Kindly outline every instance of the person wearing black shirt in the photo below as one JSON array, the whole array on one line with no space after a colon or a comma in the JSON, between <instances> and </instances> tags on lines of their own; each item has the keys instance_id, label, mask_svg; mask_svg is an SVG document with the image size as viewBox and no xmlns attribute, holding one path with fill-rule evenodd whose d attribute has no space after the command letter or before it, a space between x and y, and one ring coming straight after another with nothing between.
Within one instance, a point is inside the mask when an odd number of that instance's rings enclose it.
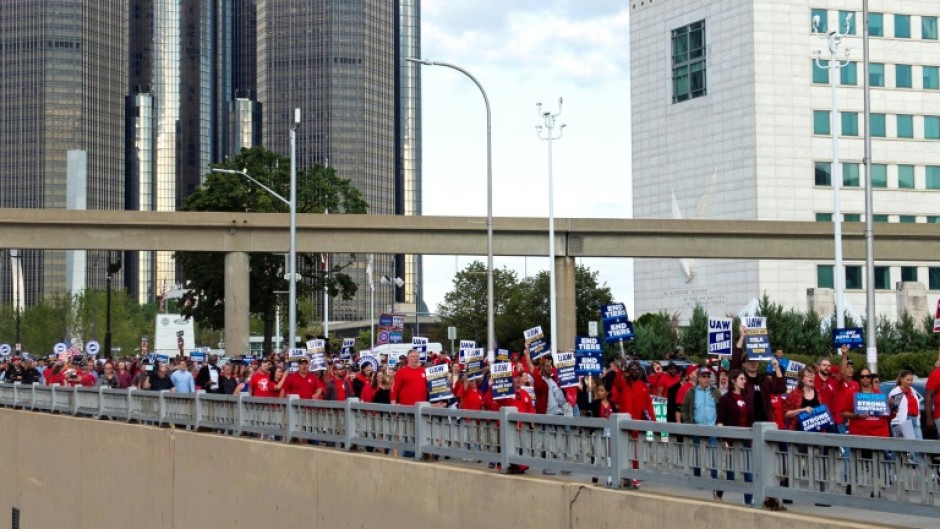
<instances>
[{"instance_id":1,"label":"person wearing black shirt","mask_svg":"<svg viewBox=\"0 0 940 529\"><path fill-rule=\"evenodd\" d=\"M142 389L153 391L161 391L166 390L171 391L175 391L174 385L168 374L168 366L161 364L155 367L153 372L146 378Z\"/></svg>"}]
</instances>

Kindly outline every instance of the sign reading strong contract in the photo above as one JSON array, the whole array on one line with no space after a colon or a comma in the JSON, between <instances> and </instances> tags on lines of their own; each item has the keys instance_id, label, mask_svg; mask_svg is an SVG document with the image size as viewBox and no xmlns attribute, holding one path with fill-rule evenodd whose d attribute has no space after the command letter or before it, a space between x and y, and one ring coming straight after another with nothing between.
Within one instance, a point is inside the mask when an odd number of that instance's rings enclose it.
<instances>
[{"instance_id":1,"label":"sign reading strong contract","mask_svg":"<svg viewBox=\"0 0 940 529\"><path fill-rule=\"evenodd\" d=\"M625 340L633 340L634 334L632 324L629 320L624 303L617 303L603 306L601 310L601 316L607 343L618 342Z\"/></svg>"}]
</instances>

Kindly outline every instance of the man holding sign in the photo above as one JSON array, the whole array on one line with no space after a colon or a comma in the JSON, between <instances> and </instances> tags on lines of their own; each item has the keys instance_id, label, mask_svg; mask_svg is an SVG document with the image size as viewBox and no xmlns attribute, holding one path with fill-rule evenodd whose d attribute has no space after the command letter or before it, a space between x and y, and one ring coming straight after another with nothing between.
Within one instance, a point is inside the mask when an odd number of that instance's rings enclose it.
<instances>
[{"instance_id":1,"label":"man holding sign","mask_svg":"<svg viewBox=\"0 0 940 529\"><path fill-rule=\"evenodd\" d=\"M786 392L786 380L775 357L771 356L770 361L773 368L773 375L769 375L758 373L758 360L746 354L744 348L747 329L743 323L740 328L740 333L731 360L731 370L740 369L744 372L747 383L743 393L747 404L754 411L755 422L773 422L773 412L771 401L772 395Z\"/></svg>"}]
</instances>

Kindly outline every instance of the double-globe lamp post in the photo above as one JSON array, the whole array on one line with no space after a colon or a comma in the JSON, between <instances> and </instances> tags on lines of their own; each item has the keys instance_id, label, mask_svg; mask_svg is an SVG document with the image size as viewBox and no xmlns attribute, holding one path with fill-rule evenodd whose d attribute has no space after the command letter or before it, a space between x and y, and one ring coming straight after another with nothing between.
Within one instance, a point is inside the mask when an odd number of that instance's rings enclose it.
<instances>
[{"instance_id":1,"label":"double-globe lamp post","mask_svg":"<svg viewBox=\"0 0 940 529\"><path fill-rule=\"evenodd\" d=\"M430 66L442 66L456 70L471 79L481 92L485 104L486 112L487 203L487 340L487 350L488 360L491 364L495 358L494 294L493 275L493 220L492 197L492 130L491 110L488 97L483 87L475 77L466 70L458 66L449 63L409 57L407 61Z\"/></svg>"}]
</instances>

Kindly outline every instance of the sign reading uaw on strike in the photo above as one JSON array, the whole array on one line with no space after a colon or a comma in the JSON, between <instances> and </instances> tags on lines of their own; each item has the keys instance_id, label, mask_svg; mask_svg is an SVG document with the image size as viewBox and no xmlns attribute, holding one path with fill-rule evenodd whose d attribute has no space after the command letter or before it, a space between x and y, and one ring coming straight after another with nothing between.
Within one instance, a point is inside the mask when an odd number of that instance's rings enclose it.
<instances>
[{"instance_id":1,"label":"sign reading uaw on strike","mask_svg":"<svg viewBox=\"0 0 940 529\"><path fill-rule=\"evenodd\" d=\"M708 354L726 356L732 354L732 320L729 318L710 318L708 321Z\"/></svg>"},{"instance_id":2,"label":"sign reading uaw on strike","mask_svg":"<svg viewBox=\"0 0 940 529\"><path fill-rule=\"evenodd\" d=\"M602 306L601 315L605 335L607 343L618 342L625 340L632 340L634 337L634 332L632 324L629 320L624 303L616 303Z\"/></svg>"}]
</instances>

